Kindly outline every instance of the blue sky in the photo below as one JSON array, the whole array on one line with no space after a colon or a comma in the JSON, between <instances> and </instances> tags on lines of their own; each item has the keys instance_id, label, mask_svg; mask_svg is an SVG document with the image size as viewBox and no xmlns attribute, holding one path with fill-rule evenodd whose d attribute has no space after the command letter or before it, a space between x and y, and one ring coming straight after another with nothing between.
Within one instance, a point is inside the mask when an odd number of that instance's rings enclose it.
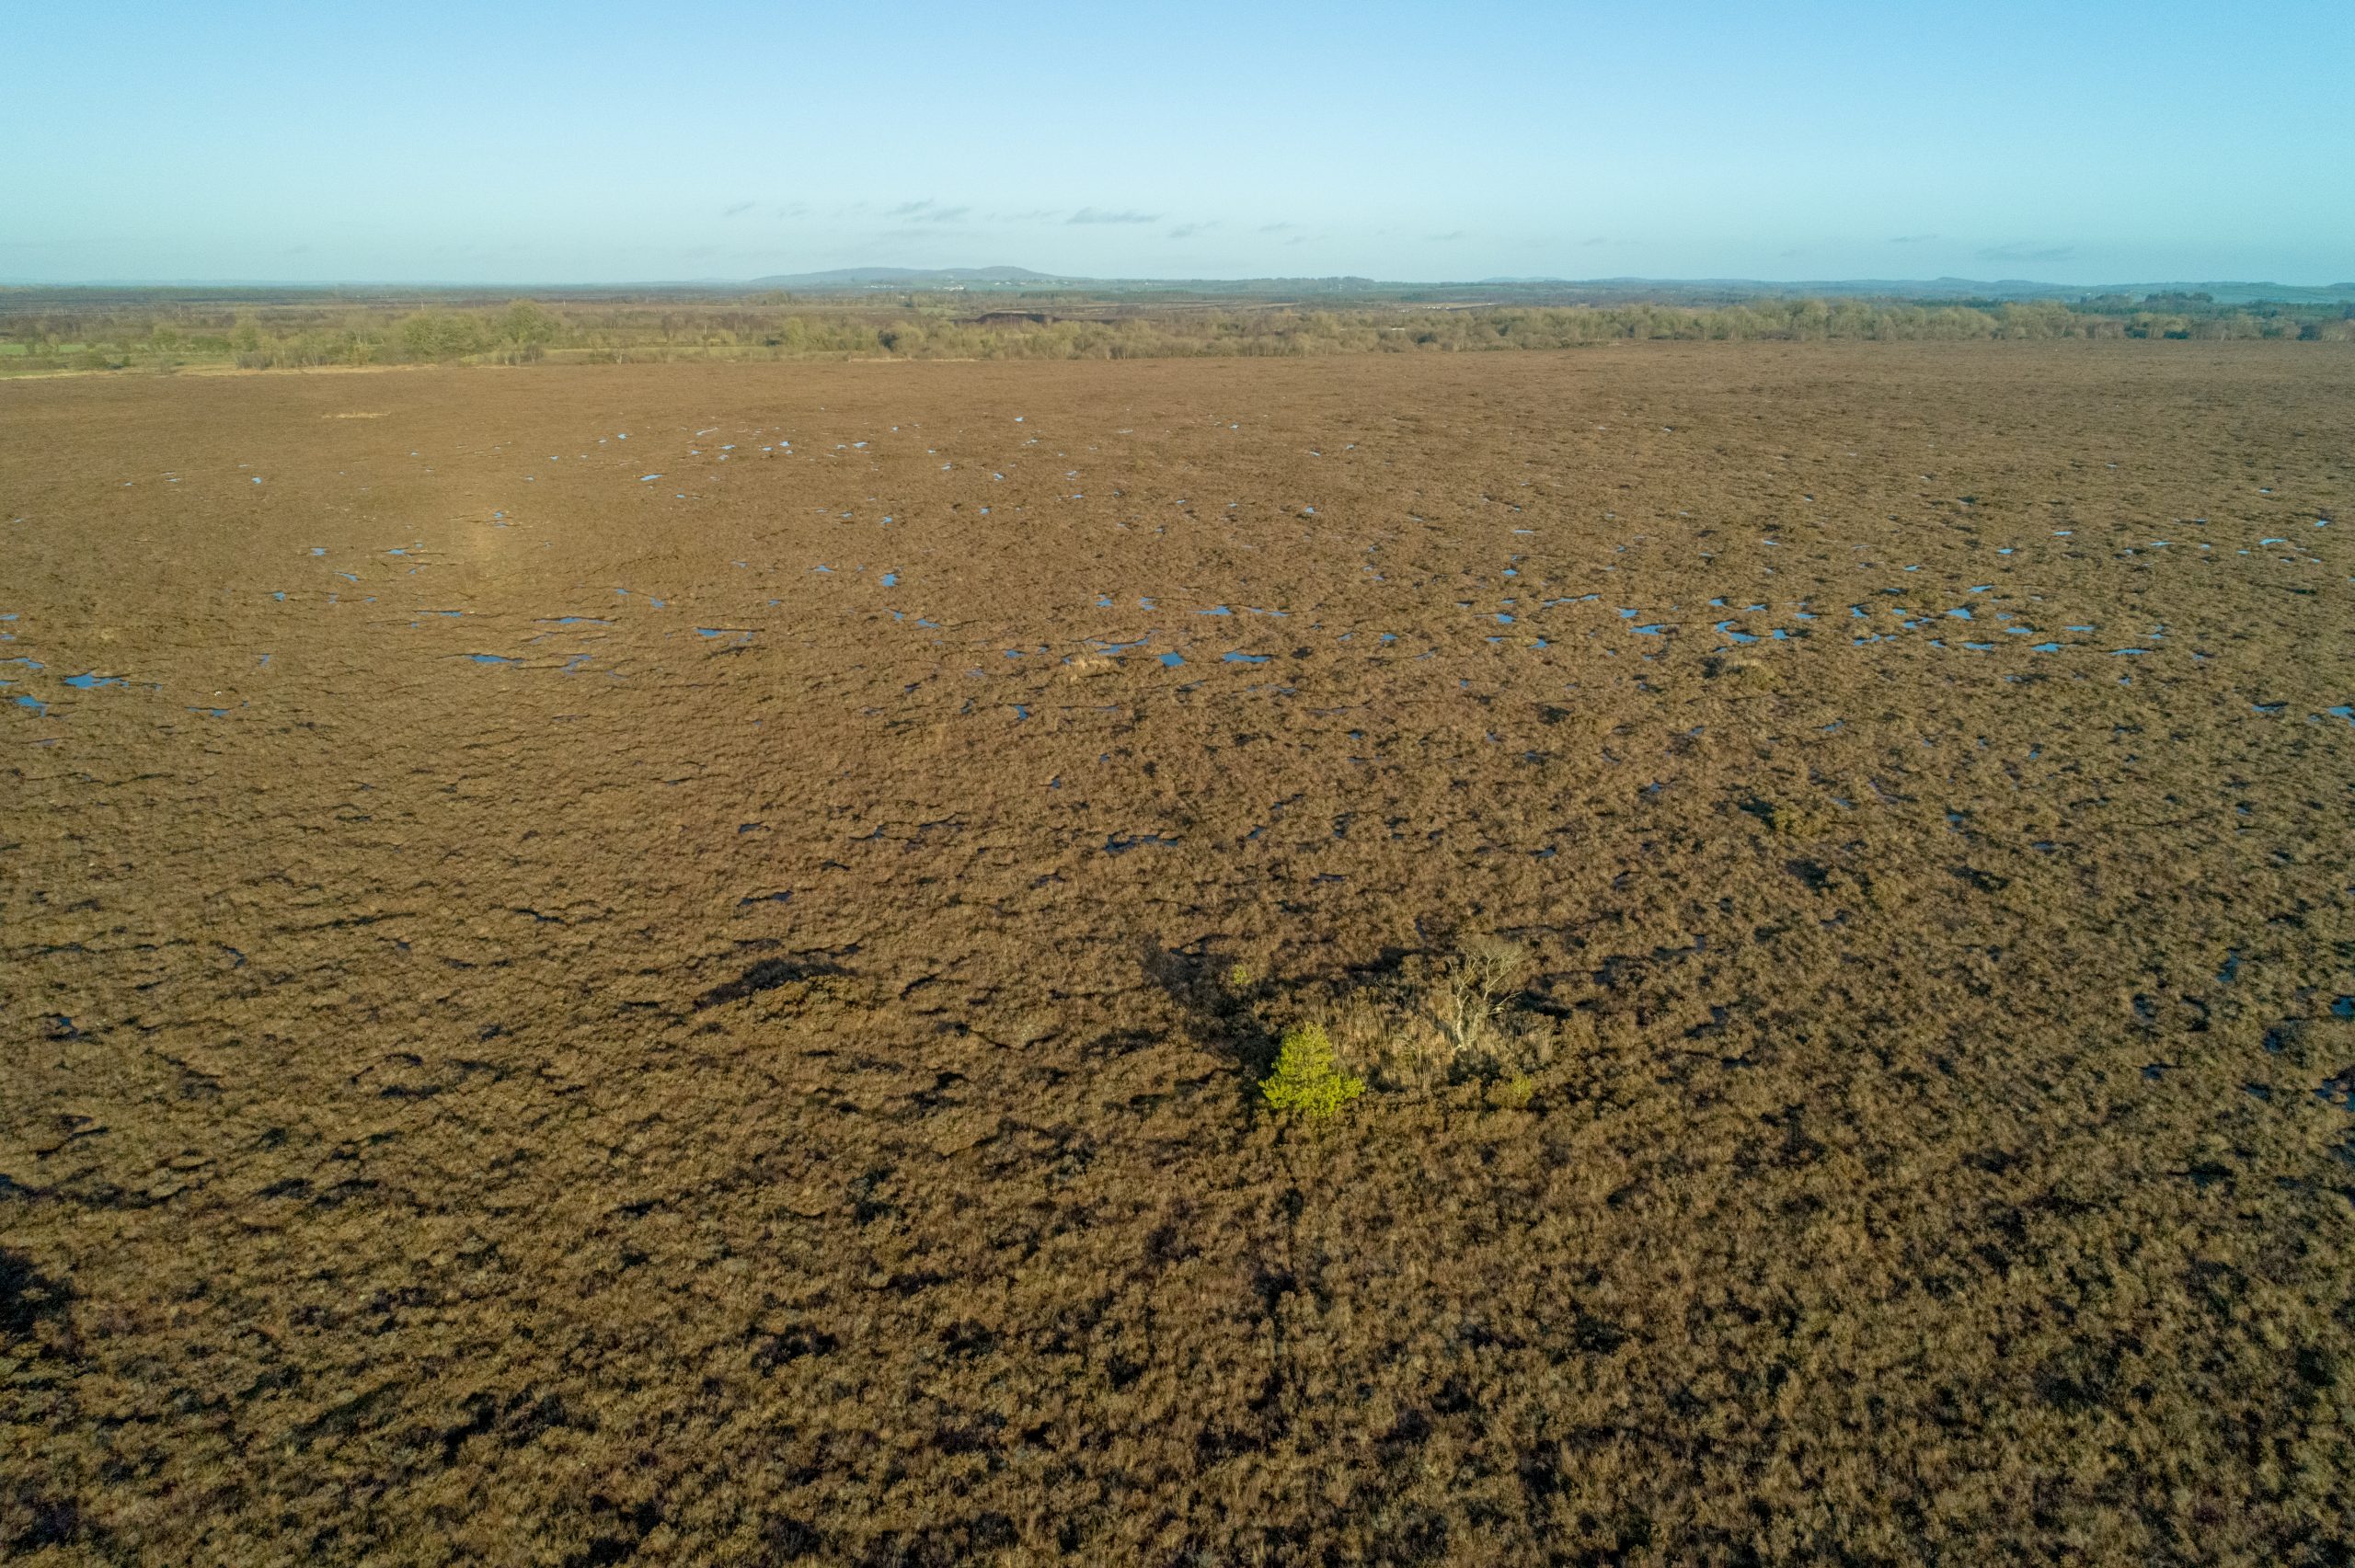
<instances>
[{"instance_id":1,"label":"blue sky","mask_svg":"<svg viewBox=\"0 0 2355 1568\"><path fill-rule=\"evenodd\" d=\"M97 4L17 0L0 116L0 281L231 280L548 282L725 279L851 265L1011 265L1097 276L1983 278L2080 282L2238 278L2318 284L2355 279L2355 4L1631 4L1581 5L792 6Z\"/></svg>"}]
</instances>

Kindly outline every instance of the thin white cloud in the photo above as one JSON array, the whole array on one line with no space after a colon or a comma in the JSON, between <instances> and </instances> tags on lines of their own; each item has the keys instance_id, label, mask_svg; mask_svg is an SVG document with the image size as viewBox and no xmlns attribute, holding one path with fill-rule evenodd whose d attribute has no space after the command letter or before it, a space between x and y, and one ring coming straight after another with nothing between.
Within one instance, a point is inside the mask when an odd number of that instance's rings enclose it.
<instances>
[{"instance_id":1,"label":"thin white cloud","mask_svg":"<svg viewBox=\"0 0 2355 1568\"><path fill-rule=\"evenodd\" d=\"M970 207L944 207L932 198L919 200L905 202L887 210L883 216L914 223L949 223L962 222L970 212Z\"/></svg>"}]
</instances>

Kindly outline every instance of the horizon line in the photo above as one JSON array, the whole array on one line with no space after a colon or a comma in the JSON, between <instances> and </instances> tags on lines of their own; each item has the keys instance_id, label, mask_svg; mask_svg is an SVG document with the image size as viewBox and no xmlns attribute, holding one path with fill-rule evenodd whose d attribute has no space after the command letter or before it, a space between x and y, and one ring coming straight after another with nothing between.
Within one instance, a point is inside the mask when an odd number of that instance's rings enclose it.
<instances>
[{"instance_id":1,"label":"horizon line","mask_svg":"<svg viewBox=\"0 0 2355 1568\"><path fill-rule=\"evenodd\" d=\"M525 278L385 279L359 277L322 280L225 277L165 278L0 279L0 290L223 288L305 290L498 289L566 291L641 289L771 290L794 286L788 280L842 278L844 286L860 286L844 274L875 273L1014 289L1057 284L1121 285L1340 283L1373 289L1535 287L1731 286L1799 289L1812 286L1931 288L1957 286L2095 294L2143 289L2275 288L2311 292L2355 292L2355 280L2297 284L2272 279L2157 279L2065 284L2033 278L1908 277L1820 277L1779 279L1721 274L1691 276L1622 274L1584 278L1534 274L1472 278L1387 279L1358 273L1275 273L1215 276L1095 275L1035 271L1021 279L959 278L956 274L989 271L994 268L890 266L878 264L820 269L748 278L602 279L569 281ZM888 278L863 286L892 286Z\"/></svg>"}]
</instances>

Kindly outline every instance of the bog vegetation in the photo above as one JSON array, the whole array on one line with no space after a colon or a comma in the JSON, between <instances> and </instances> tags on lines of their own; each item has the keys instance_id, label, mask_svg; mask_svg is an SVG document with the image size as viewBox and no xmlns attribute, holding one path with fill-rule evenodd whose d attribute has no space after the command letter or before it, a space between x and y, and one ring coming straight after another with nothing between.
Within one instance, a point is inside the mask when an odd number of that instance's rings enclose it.
<instances>
[{"instance_id":1,"label":"bog vegetation","mask_svg":"<svg viewBox=\"0 0 2355 1568\"><path fill-rule=\"evenodd\" d=\"M1235 962L1208 1001L1235 1037L1268 1039L1283 1019L1270 1074L1258 1085L1270 1109L1313 1121L1328 1118L1369 1087L1384 1093L1427 1091L1465 1083L1484 1084L1489 1103L1510 1109L1526 1108L1536 1092L1535 1073L1559 1059L1566 1047L1591 1040L1591 1025L1580 1013L1540 1011L1527 990L1528 948L1499 936L1470 933L1442 950L1398 955L1381 967L1319 984L1286 985L1261 979L1249 965Z\"/></svg>"},{"instance_id":2,"label":"bog vegetation","mask_svg":"<svg viewBox=\"0 0 2355 1568\"><path fill-rule=\"evenodd\" d=\"M914 294L854 301L768 297L479 302L467 299L350 297L322 293L240 302L186 301L144 292L32 295L0 291L0 374L142 369L356 367L445 362L499 363L839 359L1068 360L1555 349L1627 340L1926 340L2116 338L2355 340L2355 321L2345 304L2221 305L2194 293L2074 302L1919 303L1800 298L1707 305L1620 303L1556 305L1361 303L1322 308L1224 300L1186 304L1043 301L987 309L959 294Z\"/></svg>"}]
</instances>

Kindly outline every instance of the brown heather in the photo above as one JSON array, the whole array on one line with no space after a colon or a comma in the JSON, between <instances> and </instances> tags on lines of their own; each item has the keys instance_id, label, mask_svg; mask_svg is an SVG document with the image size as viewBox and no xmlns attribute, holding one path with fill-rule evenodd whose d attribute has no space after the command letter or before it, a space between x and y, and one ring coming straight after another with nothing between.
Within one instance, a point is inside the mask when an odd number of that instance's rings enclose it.
<instances>
[{"instance_id":1,"label":"brown heather","mask_svg":"<svg viewBox=\"0 0 2355 1568\"><path fill-rule=\"evenodd\" d=\"M2338 1564L2355 1538L2355 1185L2347 1092L2355 1060L2353 363L2335 343L1626 344L1582 352L1097 364L698 365L13 382L1 388L0 696L0 1557L26 1563ZM1282 1027L1319 1022L1366 1093L1313 1132L1269 1114L1257 1091ZM1523 954L1466 1043L1433 1007L1478 939Z\"/></svg>"}]
</instances>

